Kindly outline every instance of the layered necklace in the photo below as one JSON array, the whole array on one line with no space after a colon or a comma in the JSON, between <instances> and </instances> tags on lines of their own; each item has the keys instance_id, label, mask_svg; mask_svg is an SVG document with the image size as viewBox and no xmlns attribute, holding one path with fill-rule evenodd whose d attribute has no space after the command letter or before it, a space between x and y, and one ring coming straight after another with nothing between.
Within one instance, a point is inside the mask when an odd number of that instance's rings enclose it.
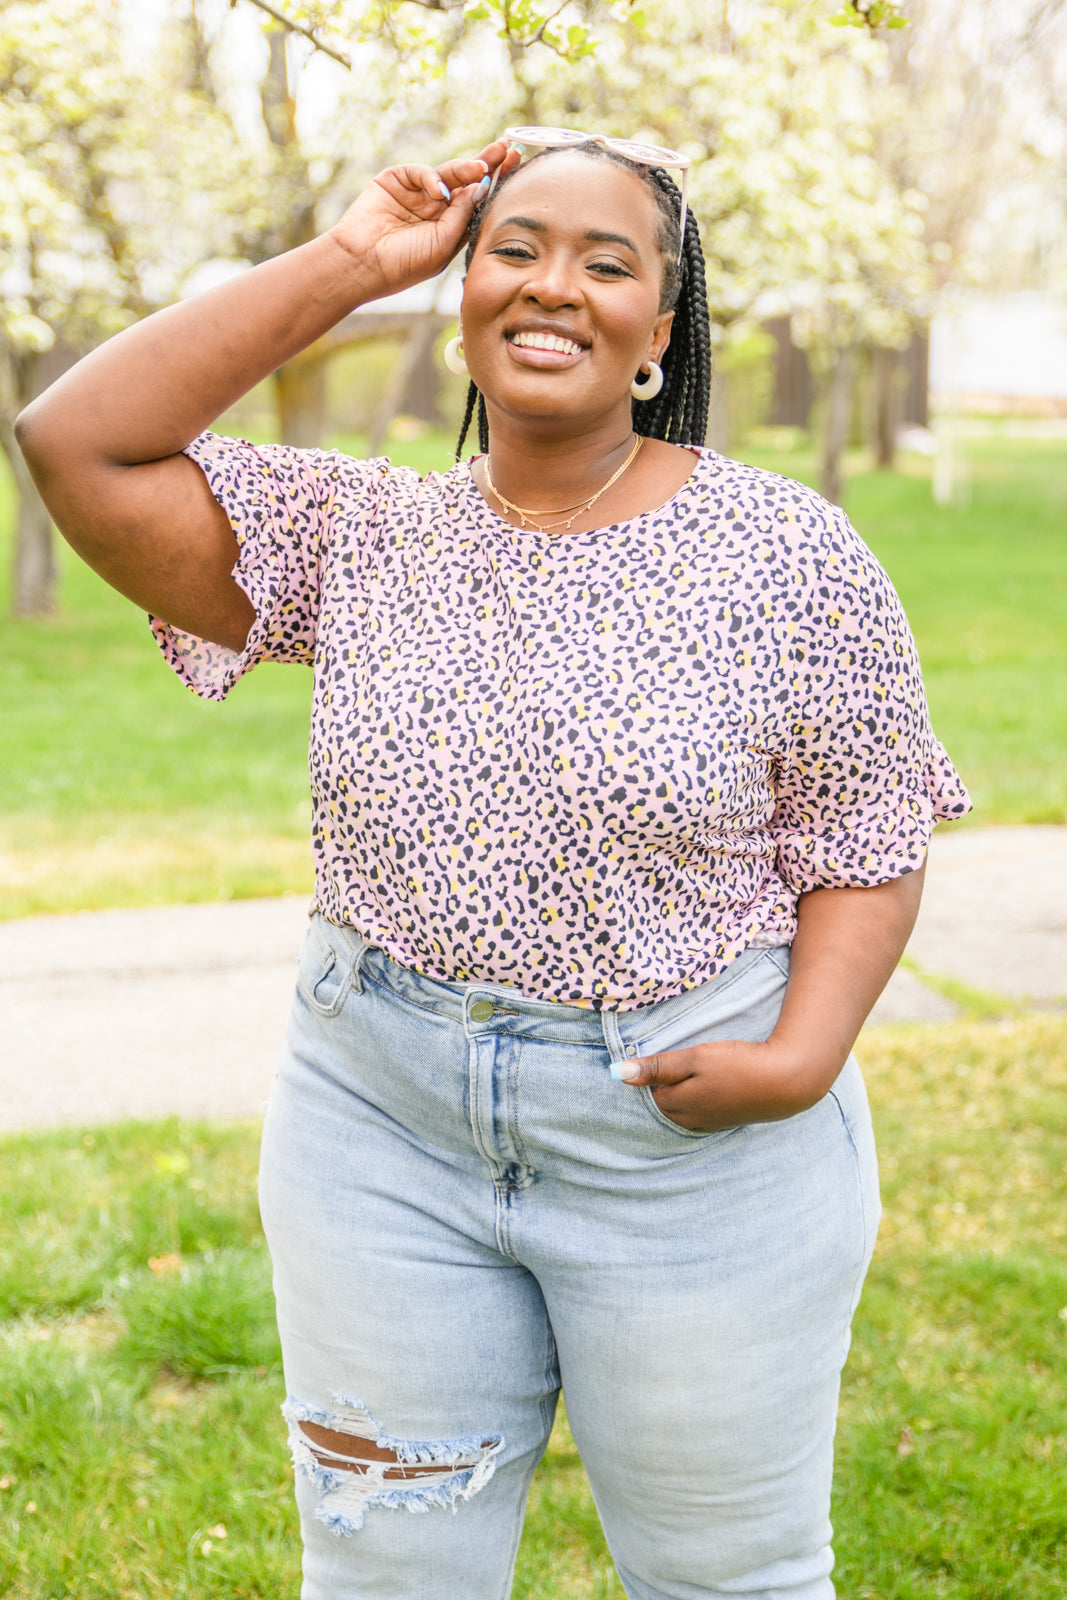
<instances>
[{"instance_id":1,"label":"layered necklace","mask_svg":"<svg viewBox=\"0 0 1067 1600\"><path fill-rule=\"evenodd\" d=\"M549 532L561 527L569 530L578 516L590 510L600 497L618 481L634 461L644 442L644 436L635 434L635 441L626 459L622 464L592 497L575 505L550 511L535 511L518 506L506 498L494 485L490 471L488 454L484 463L486 486L492 494L502 505L520 518L522 530L530 526L540 533ZM536 520L545 516L559 517L563 520L544 524ZM567 511L573 513L568 517L563 516Z\"/></svg>"}]
</instances>

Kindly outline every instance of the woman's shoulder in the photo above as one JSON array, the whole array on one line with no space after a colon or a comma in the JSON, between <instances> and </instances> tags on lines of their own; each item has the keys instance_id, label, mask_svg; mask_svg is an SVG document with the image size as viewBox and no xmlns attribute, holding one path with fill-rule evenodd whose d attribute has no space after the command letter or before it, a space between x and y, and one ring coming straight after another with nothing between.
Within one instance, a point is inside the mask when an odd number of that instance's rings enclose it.
<instances>
[{"instance_id":1,"label":"woman's shoulder","mask_svg":"<svg viewBox=\"0 0 1067 1600\"><path fill-rule=\"evenodd\" d=\"M900 600L882 563L850 522L843 509L803 483L767 469L737 461L704 447L699 466L691 481L700 485L696 501L703 527L703 543L719 557L732 556L738 583L749 586L758 571L760 587L767 585L790 597L807 595L815 612L846 598L873 612L900 611Z\"/></svg>"},{"instance_id":2,"label":"woman's shoulder","mask_svg":"<svg viewBox=\"0 0 1067 1600\"><path fill-rule=\"evenodd\" d=\"M457 470L421 473L414 467L394 462L388 456L360 457L337 448L308 447L270 441L263 443L207 430L183 451L200 466L214 487L225 488L229 495L281 494L290 504L315 504L339 512L360 510L365 516L372 507L386 508L435 496L448 489Z\"/></svg>"},{"instance_id":3,"label":"woman's shoulder","mask_svg":"<svg viewBox=\"0 0 1067 1600\"><path fill-rule=\"evenodd\" d=\"M700 450L699 478L712 494L721 499L727 498L751 514L765 511L777 515L779 520L796 519L816 528L830 528L845 520L841 508L828 501L811 486L774 471L735 459L704 445Z\"/></svg>"}]
</instances>

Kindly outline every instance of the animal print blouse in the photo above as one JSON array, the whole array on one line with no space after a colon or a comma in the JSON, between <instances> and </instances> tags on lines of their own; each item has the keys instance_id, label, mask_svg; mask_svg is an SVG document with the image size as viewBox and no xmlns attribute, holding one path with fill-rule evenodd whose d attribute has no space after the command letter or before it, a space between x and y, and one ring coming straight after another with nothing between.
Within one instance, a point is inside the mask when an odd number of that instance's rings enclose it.
<instances>
[{"instance_id":1,"label":"animal print blouse","mask_svg":"<svg viewBox=\"0 0 1067 1600\"><path fill-rule=\"evenodd\" d=\"M400 963L442 980L510 984L530 996L626 1009L668 998L711 979L747 946L787 944L795 934L797 894L822 886L871 886L919 867L935 820L964 815L969 797L930 727L918 662L902 608L884 572L839 511L805 487L703 450L685 485L661 508L612 527L575 535L519 531L491 511L464 464L426 478L388 462L203 436L188 448L230 518L241 549L234 575L258 614L242 654L152 622L171 667L197 694L219 701L248 669L264 659L315 666L310 751L317 906L329 920L350 925Z\"/></svg>"}]
</instances>

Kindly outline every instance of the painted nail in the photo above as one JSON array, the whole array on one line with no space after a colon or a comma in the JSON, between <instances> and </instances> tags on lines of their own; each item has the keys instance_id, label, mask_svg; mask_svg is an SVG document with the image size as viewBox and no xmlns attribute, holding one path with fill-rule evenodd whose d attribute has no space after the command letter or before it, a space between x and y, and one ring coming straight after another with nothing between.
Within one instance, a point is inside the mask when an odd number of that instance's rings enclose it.
<instances>
[{"instance_id":1,"label":"painted nail","mask_svg":"<svg viewBox=\"0 0 1067 1600\"><path fill-rule=\"evenodd\" d=\"M451 192L444 182L439 180L439 190L446 202L450 202L452 197Z\"/></svg>"},{"instance_id":2,"label":"painted nail","mask_svg":"<svg viewBox=\"0 0 1067 1600\"><path fill-rule=\"evenodd\" d=\"M642 1068L639 1062L634 1060L626 1060L619 1062L611 1063L610 1074L615 1081L631 1081L640 1076Z\"/></svg>"},{"instance_id":3,"label":"painted nail","mask_svg":"<svg viewBox=\"0 0 1067 1600\"><path fill-rule=\"evenodd\" d=\"M488 193L491 186L491 179L488 174L481 179L476 189L474 197L475 202L482 200Z\"/></svg>"}]
</instances>

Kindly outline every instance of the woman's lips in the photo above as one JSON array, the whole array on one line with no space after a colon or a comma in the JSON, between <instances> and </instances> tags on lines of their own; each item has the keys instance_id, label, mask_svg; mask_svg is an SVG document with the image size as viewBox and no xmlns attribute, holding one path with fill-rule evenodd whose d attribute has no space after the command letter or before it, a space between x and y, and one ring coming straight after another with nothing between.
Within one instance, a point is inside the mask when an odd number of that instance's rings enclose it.
<instances>
[{"instance_id":1,"label":"woman's lips","mask_svg":"<svg viewBox=\"0 0 1067 1600\"><path fill-rule=\"evenodd\" d=\"M570 368L579 362L586 353L585 349L575 342L559 336L521 334L506 337L507 347L512 358L519 364L546 370L560 370Z\"/></svg>"}]
</instances>

